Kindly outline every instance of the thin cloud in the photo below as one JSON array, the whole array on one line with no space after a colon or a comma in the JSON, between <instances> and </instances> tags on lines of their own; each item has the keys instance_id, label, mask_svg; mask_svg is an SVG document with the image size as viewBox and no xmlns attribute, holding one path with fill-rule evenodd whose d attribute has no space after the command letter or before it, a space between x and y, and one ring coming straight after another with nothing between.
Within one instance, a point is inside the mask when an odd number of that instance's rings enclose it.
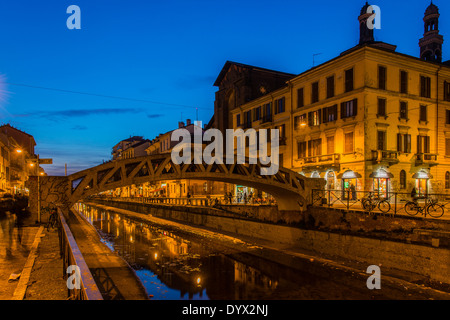
<instances>
[{"instance_id":1,"label":"thin cloud","mask_svg":"<svg viewBox=\"0 0 450 320\"><path fill-rule=\"evenodd\" d=\"M165 115L161 114L147 114L147 117L151 119L159 118Z\"/></svg>"},{"instance_id":2,"label":"thin cloud","mask_svg":"<svg viewBox=\"0 0 450 320\"><path fill-rule=\"evenodd\" d=\"M97 108L95 109L73 109L53 111L38 111L26 114L15 115L15 117L35 117L44 118L56 121L62 118L88 117L91 116L102 115L123 114L140 113L144 111L143 109L135 108Z\"/></svg>"}]
</instances>

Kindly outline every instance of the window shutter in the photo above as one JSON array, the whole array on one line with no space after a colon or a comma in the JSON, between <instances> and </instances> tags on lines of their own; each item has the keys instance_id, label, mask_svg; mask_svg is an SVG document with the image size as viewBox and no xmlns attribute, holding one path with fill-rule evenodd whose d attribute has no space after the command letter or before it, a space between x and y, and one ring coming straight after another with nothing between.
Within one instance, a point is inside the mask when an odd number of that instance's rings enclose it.
<instances>
[{"instance_id":1,"label":"window shutter","mask_svg":"<svg viewBox=\"0 0 450 320\"><path fill-rule=\"evenodd\" d=\"M397 150L398 152L402 152L405 150L402 150L402 144L403 140L402 138L402 134L398 133L397 136Z\"/></svg>"},{"instance_id":2,"label":"window shutter","mask_svg":"<svg viewBox=\"0 0 450 320\"><path fill-rule=\"evenodd\" d=\"M417 137L417 152L418 154L422 153L422 142L421 137L419 134Z\"/></svg>"},{"instance_id":3,"label":"window shutter","mask_svg":"<svg viewBox=\"0 0 450 320\"><path fill-rule=\"evenodd\" d=\"M404 150L402 150L406 153L410 153L411 151L411 135L407 134L405 135L404 136Z\"/></svg>"},{"instance_id":4,"label":"window shutter","mask_svg":"<svg viewBox=\"0 0 450 320\"><path fill-rule=\"evenodd\" d=\"M353 101L353 116L356 116L357 114L358 104L358 100L356 97Z\"/></svg>"}]
</instances>

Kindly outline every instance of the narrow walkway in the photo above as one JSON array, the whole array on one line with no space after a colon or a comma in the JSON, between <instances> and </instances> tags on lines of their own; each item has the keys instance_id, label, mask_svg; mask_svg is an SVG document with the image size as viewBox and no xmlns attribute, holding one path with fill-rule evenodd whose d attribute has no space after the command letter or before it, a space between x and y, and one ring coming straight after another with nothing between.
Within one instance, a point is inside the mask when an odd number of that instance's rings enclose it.
<instances>
[{"instance_id":1,"label":"narrow walkway","mask_svg":"<svg viewBox=\"0 0 450 320\"><path fill-rule=\"evenodd\" d=\"M77 214L70 211L69 216L68 223L80 250L105 300L148 300L148 295L144 288L132 269L123 259L113 252L104 244L100 242L100 238L96 230L90 224Z\"/></svg>"},{"instance_id":2,"label":"narrow walkway","mask_svg":"<svg viewBox=\"0 0 450 320\"><path fill-rule=\"evenodd\" d=\"M13 227L11 237L10 239L6 229L0 230L0 300L11 300L19 282L20 276L26 263L39 228L40 227L25 227L20 229Z\"/></svg>"},{"instance_id":3,"label":"narrow walkway","mask_svg":"<svg viewBox=\"0 0 450 320\"><path fill-rule=\"evenodd\" d=\"M63 262L60 256L59 245L59 239L57 230L51 231L47 231L44 229L41 240L38 247L37 254L28 282L24 300L66 300L68 297L68 290L63 275Z\"/></svg>"}]
</instances>

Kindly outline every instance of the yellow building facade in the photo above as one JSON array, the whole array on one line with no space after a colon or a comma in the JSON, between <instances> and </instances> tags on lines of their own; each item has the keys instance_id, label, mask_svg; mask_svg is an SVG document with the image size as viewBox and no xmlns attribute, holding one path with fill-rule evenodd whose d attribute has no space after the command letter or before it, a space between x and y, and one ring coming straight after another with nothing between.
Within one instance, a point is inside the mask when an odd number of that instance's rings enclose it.
<instances>
[{"instance_id":1,"label":"yellow building facade","mask_svg":"<svg viewBox=\"0 0 450 320\"><path fill-rule=\"evenodd\" d=\"M376 191L382 194L389 192L410 192L414 186L421 193L450 193L450 64L426 60L396 52L396 47L382 42L367 41L343 53L339 56L292 78L282 87L231 110L230 115L234 129L280 129L280 165L292 169L309 177L320 177L326 180L326 188L330 190L347 190L353 185L359 191Z\"/></svg>"}]
</instances>

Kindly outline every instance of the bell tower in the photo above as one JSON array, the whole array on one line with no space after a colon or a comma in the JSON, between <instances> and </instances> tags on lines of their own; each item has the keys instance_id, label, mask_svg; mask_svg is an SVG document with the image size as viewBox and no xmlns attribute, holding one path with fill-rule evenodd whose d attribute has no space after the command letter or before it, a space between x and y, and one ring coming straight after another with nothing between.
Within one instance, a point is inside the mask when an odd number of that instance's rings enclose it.
<instances>
[{"instance_id":1,"label":"bell tower","mask_svg":"<svg viewBox=\"0 0 450 320\"><path fill-rule=\"evenodd\" d=\"M419 40L420 52L420 57L422 60L442 63L442 52L443 36L439 34L438 24L440 15L438 7L431 2L431 3L425 12L424 20L424 34L423 38Z\"/></svg>"},{"instance_id":2,"label":"bell tower","mask_svg":"<svg viewBox=\"0 0 450 320\"><path fill-rule=\"evenodd\" d=\"M370 6L368 2L366 2L366 3L362 8L360 14L358 18L360 26L360 39L359 44L361 45L366 43L370 43L374 42L374 32L373 28L368 28L368 24L369 18L374 14L371 12L367 12L371 6Z\"/></svg>"}]
</instances>

